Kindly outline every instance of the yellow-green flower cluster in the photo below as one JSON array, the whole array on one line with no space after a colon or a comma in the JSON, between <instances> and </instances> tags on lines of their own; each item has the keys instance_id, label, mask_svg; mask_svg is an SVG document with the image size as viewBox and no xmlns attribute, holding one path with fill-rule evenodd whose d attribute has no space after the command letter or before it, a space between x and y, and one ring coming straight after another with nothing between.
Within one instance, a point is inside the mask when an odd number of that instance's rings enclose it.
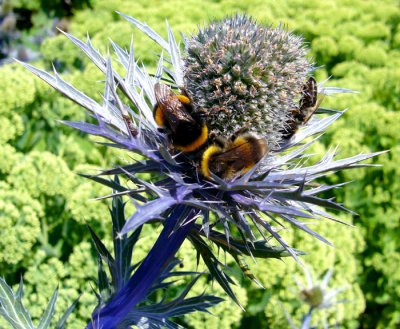
<instances>
[{"instance_id":1,"label":"yellow-green flower cluster","mask_svg":"<svg viewBox=\"0 0 400 329\"><path fill-rule=\"evenodd\" d=\"M43 210L39 202L35 200L26 192L16 190L4 183L0 183L0 229L2 238L0 240L0 267L3 273L5 267L16 268L16 266L22 262L26 262L31 257L30 253L40 236L40 220L43 215Z\"/></svg>"}]
</instances>

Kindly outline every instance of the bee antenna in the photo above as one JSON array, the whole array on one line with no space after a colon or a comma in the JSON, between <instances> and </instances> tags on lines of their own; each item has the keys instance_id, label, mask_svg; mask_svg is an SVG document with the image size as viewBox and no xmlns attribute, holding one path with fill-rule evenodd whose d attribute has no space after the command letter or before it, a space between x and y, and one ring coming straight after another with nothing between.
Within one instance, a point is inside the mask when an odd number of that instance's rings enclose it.
<instances>
[{"instance_id":1,"label":"bee antenna","mask_svg":"<svg viewBox=\"0 0 400 329\"><path fill-rule=\"evenodd\" d=\"M242 127L235 131L230 138L232 142L233 141L238 137L238 136L243 134L249 132L250 128L247 126L243 126L245 127Z\"/></svg>"}]
</instances>

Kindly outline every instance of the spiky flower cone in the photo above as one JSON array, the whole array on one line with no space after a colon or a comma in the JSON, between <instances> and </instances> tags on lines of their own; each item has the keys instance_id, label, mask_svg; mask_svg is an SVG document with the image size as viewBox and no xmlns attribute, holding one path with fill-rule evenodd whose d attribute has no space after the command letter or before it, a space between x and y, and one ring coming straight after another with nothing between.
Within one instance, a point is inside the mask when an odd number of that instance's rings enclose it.
<instances>
[{"instance_id":1,"label":"spiky flower cone","mask_svg":"<svg viewBox=\"0 0 400 329\"><path fill-rule=\"evenodd\" d=\"M237 15L222 21L214 21L189 39L186 45L187 55L185 59L185 80L187 91L192 98L197 111L205 111L207 115L207 122L210 128L224 135L229 135L246 125L253 131L264 136L268 136L268 142L273 145L280 142L292 109L297 107L302 91L302 87L313 67L306 55L308 50L305 46L303 38L292 34L280 26L276 28L259 25L250 17Z\"/></svg>"}]
</instances>

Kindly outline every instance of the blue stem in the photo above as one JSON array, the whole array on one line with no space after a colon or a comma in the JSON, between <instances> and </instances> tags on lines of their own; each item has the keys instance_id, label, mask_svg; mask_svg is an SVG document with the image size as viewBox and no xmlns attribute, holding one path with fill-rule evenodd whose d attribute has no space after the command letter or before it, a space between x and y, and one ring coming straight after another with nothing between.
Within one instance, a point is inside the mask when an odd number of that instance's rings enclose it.
<instances>
[{"instance_id":1,"label":"blue stem","mask_svg":"<svg viewBox=\"0 0 400 329\"><path fill-rule=\"evenodd\" d=\"M300 329L309 329L310 327L312 314L314 309L315 308L311 307L310 308L308 312L303 319L302 325Z\"/></svg>"},{"instance_id":2,"label":"blue stem","mask_svg":"<svg viewBox=\"0 0 400 329\"><path fill-rule=\"evenodd\" d=\"M92 316L92 321L88 324L87 329L117 329L120 322L132 311L134 306L141 302L146 296L148 291L162 273L165 267L181 246L194 223L193 217L196 212L192 209L186 213L184 206L177 206L166 221L163 229L157 240L151 250L142 263L128 282L112 299L108 304ZM186 223L177 228L175 223L182 218L184 212L186 214L185 219L180 223Z\"/></svg>"}]
</instances>

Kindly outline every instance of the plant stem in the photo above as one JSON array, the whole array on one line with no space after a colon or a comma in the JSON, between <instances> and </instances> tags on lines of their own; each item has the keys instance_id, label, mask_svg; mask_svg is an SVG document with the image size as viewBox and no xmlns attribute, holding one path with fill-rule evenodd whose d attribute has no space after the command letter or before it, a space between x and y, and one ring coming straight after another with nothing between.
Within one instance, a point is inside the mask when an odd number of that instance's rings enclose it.
<instances>
[{"instance_id":1,"label":"plant stem","mask_svg":"<svg viewBox=\"0 0 400 329\"><path fill-rule=\"evenodd\" d=\"M192 209L188 210L183 206L177 206L166 220L163 229L151 250L142 263L128 282L112 299L104 308L93 314L91 323L88 324L87 329L103 328L112 329L118 328L118 326L134 308L134 306L141 302L145 298L148 291L162 273L165 267L174 256L184 241L194 224L193 218L197 213Z\"/></svg>"}]
</instances>

